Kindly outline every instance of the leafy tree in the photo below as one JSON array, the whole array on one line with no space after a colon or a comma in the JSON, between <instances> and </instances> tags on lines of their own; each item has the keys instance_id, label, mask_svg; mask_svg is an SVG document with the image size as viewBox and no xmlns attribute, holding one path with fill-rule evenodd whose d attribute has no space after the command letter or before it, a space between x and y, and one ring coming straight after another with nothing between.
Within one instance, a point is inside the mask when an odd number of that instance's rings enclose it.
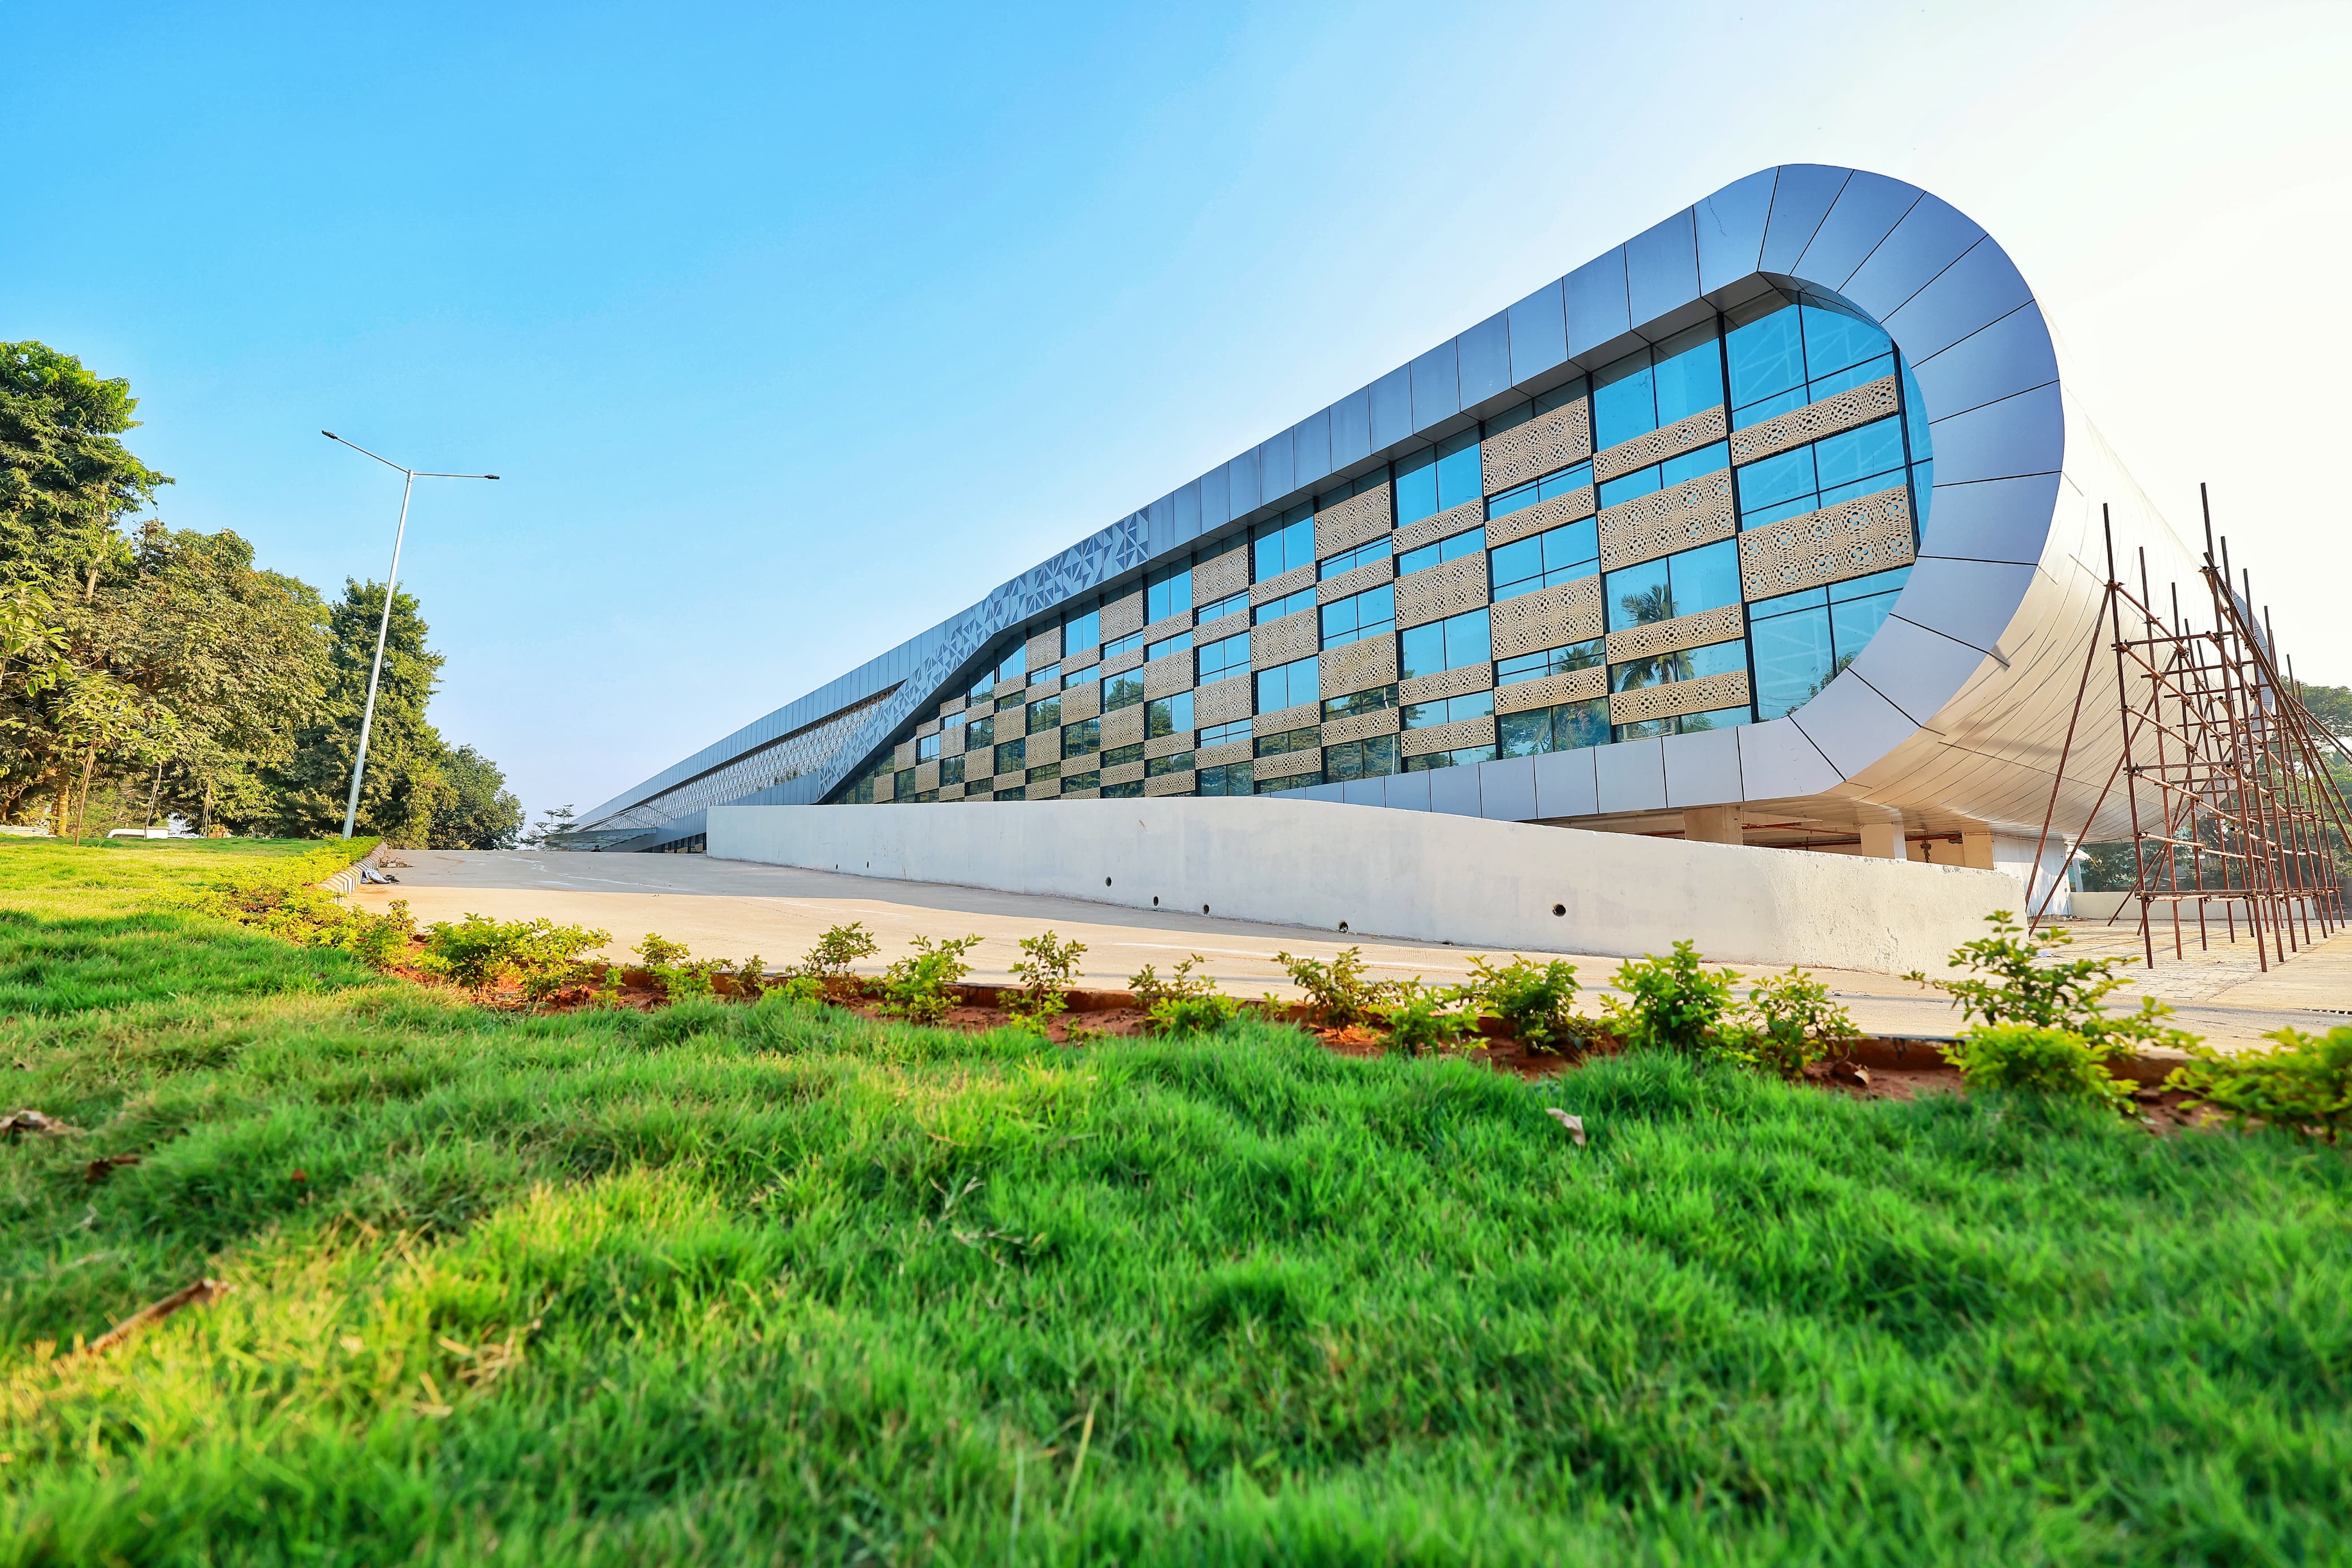
<instances>
[{"instance_id":1,"label":"leafy tree","mask_svg":"<svg viewBox=\"0 0 2352 1568\"><path fill-rule=\"evenodd\" d=\"M61 585L77 586L82 601L92 599L100 578L128 567L129 546L116 529L119 520L143 509L169 478L144 466L117 438L138 423L127 380L98 378L77 360L36 341L0 343L0 584L32 583L53 591Z\"/></svg>"},{"instance_id":2,"label":"leafy tree","mask_svg":"<svg viewBox=\"0 0 2352 1568\"><path fill-rule=\"evenodd\" d=\"M413 594L394 594L355 831L380 836L395 844L420 846L430 844L434 822L452 791L443 769L444 745L425 716L443 660L425 646L426 629ZM273 831L281 836L308 837L341 832L384 597L383 584L347 580L345 596L329 612L331 650L320 716L299 728L289 761L266 774L274 796Z\"/></svg>"},{"instance_id":3,"label":"leafy tree","mask_svg":"<svg viewBox=\"0 0 2352 1568\"><path fill-rule=\"evenodd\" d=\"M448 789L434 817L429 845L434 848L499 850L514 848L525 819L519 799L506 789L502 770L469 744L443 752L440 765Z\"/></svg>"}]
</instances>

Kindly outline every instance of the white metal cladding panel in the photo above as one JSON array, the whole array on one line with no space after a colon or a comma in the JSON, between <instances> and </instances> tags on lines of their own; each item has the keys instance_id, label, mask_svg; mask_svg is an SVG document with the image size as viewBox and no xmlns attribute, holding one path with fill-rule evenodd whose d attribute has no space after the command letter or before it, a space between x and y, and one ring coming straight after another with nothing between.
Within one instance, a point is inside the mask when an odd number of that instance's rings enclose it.
<instances>
[{"instance_id":1,"label":"white metal cladding panel","mask_svg":"<svg viewBox=\"0 0 2352 1568\"><path fill-rule=\"evenodd\" d=\"M1192 624L1192 614L1189 610L1162 619L1145 627L1143 634L1147 647L1190 631Z\"/></svg>"},{"instance_id":2,"label":"white metal cladding panel","mask_svg":"<svg viewBox=\"0 0 2352 1568\"><path fill-rule=\"evenodd\" d=\"M1910 564L1915 558L1908 488L1900 486L1742 532L1739 537L1743 596L1751 602Z\"/></svg>"},{"instance_id":3,"label":"white metal cladding panel","mask_svg":"<svg viewBox=\"0 0 2352 1568\"><path fill-rule=\"evenodd\" d=\"M1147 797L1152 797L1191 794L1196 786L1197 775L1193 770L1186 769L1147 777L1144 781L1144 792Z\"/></svg>"},{"instance_id":4,"label":"white metal cladding panel","mask_svg":"<svg viewBox=\"0 0 2352 1568\"><path fill-rule=\"evenodd\" d=\"M1101 688L1098 682L1087 682L1069 688L1063 695L1061 717L1065 725L1097 716L1100 711Z\"/></svg>"},{"instance_id":5,"label":"white metal cladding panel","mask_svg":"<svg viewBox=\"0 0 2352 1568\"><path fill-rule=\"evenodd\" d=\"M1195 763L1197 769L1251 760L1253 747L1251 741L1245 739L1196 749Z\"/></svg>"},{"instance_id":6,"label":"white metal cladding panel","mask_svg":"<svg viewBox=\"0 0 2352 1568\"><path fill-rule=\"evenodd\" d=\"M1101 608L1098 620L1101 636L1108 639L1120 637L1141 630L1144 623L1144 595L1138 590L1107 602Z\"/></svg>"},{"instance_id":7,"label":"white metal cladding panel","mask_svg":"<svg viewBox=\"0 0 2352 1568\"><path fill-rule=\"evenodd\" d=\"M1748 672L1739 670L1719 674L1631 689L1610 695L1612 722L1626 724L1748 704L1750 700Z\"/></svg>"},{"instance_id":8,"label":"white metal cladding panel","mask_svg":"<svg viewBox=\"0 0 2352 1568\"><path fill-rule=\"evenodd\" d=\"M1320 732L1321 744L1328 747L1379 736L1397 733L1401 727L1400 709L1391 707L1323 721Z\"/></svg>"},{"instance_id":9,"label":"white metal cladding panel","mask_svg":"<svg viewBox=\"0 0 2352 1568\"><path fill-rule=\"evenodd\" d=\"M1057 626L1033 635L1025 644L1024 660L1027 670L1037 671L1056 664L1061 656L1061 632Z\"/></svg>"},{"instance_id":10,"label":"white metal cladding panel","mask_svg":"<svg viewBox=\"0 0 2352 1568\"><path fill-rule=\"evenodd\" d=\"M1741 636L1746 627L1744 606L1737 603L1693 614L1625 628L1608 634L1605 644L1610 661L1618 662L1644 658L1703 646Z\"/></svg>"},{"instance_id":11,"label":"white metal cladding panel","mask_svg":"<svg viewBox=\"0 0 2352 1568\"><path fill-rule=\"evenodd\" d=\"M1319 748L1311 747L1257 758L1254 765L1254 779L1260 780L1295 777L1320 770L1321 754Z\"/></svg>"},{"instance_id":12,"label":"white metal cladding panel","mask_svg":"<svg viewBox=\"0 0 2352 1568\"><path fill-rule=\"evenodd\" d=\"M1729 445L1732 462L1743 465L1899 412L1898 379L1892 374L1731 434Z\"/></svg>"},{"instance_id":13,"label":"white metal cladding panel","mask_svg":"<svg viewBox=\"0 0 2352 1568\"><path fill-rule=\"evenodd\" d=\"M1147 759L1178 756L1192 749L1193 731L1182 730L1150 737L1145 743L1145 756Z\"/></svg>"}]
</instances>

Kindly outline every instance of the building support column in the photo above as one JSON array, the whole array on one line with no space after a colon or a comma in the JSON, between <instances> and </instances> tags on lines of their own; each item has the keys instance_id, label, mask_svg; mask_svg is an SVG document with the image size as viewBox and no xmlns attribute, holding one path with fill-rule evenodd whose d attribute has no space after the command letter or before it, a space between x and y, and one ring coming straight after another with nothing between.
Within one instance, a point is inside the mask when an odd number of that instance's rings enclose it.
<instances>
[{"instance_id":1,"label":"building support column","mask_svg":"<svg viewBox=\"0 0 2352 1568\"><path fill-rule=\"evenodd\" d=\"M1962 864L1968 868L1990 871L1995 869L1994 833L1990 828L1964 828L1962 833Z\"/></svg>"},{"instance_id":2,"label":"building support column","mask_svg":"<svg viewBox=\"0 0 2352 1568\"><path fill-rule=\"evenodd\" d=\"M1885 808L1860 804L1857 809L1861 852L1864 857L1906 861L1909 857L1901 812Z\"/></svg>"},{"instance_id":3,"label":"building support column","mask_svg":"<svg viewBox=\"0 0 2352 1568\"><path fill-rule=\"evenodd\" d=\"M1744 834L1740 820L1740 808L1734 806L1687 807L1682 811L1684 839L1687 841L1735 844L1744 844Z\"/></svg>"}]
</instances>

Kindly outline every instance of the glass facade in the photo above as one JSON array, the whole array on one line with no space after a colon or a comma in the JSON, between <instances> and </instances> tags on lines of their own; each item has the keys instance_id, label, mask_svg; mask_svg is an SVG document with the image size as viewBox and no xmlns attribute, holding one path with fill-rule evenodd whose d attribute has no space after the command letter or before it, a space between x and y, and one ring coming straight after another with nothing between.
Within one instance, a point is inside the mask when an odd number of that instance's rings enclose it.
<instances>
[{"instance_id":1,"label":"glass facade","mask_svg":"<svg viewBox=\"0 0 2352 1568\"><path fill-rule=\"evenodd\" d=\"M1055 641L1033 629L992 653L966 695L848 791L851 798L923 800L1061 793L1244 795L1748 724L1792 712L1822 690L1882 626L1911 568L1927 509L1933 462L1910 371L1884 331L1834 299L1771 292L1560 384L1146 573L1139 588L1059 612L1059 664L1026 670ZM1020 678L1019 697L993 695Z\"/></svg>"}]
</instances>

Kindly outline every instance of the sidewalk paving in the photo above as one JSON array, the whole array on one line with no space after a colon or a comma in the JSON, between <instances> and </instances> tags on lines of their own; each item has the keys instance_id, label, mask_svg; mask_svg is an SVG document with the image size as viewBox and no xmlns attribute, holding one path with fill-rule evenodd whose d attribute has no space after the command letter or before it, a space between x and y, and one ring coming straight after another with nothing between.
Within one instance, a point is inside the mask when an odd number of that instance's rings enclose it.
<instances>
[{"instance_id":1,"label":"sidewalk paving","mask_svg":"<svg viewBox=\"0 0 2352 1568\"><path fill-rule=\"evenodd\" d=\"M862 920L882 946L869 973L906 949L914 936L983 937L971 956L976 982L1005 982L1020 938L1048 928L1087 945L1082 966L1089 983L1115 988L1147 962L1164 973L1192 953L1229 994L1297 996L1275 956L1280 951L1323 959L1357 946L1375 977L1418 976L1436 985L1465 978L1478 949L1039 896L717 860L697 855L397 851L399 886L362 885L350 899L373 910L404 897L420 925L477 913L505 920L541 917L611 931L607 956L622 956L650 931L687 943L694 956L738 959L758 953L773 968L800 957L828 925ZM2178 1024L2218 1044L2249 1044L2281 1026L2316 1031L2352 1021L2352 931L2314 946L2263 975L2249 937L2200 951L2190 930L2185 960L2173 961L2168 928L2153 971L2134 965L2131 985L2116 997L2127 1009L2147 994L2175 1007ZM1949 1037L1959 1017L1941 995L1893 976L1826 967L1814 970L1868 1034ZM2083 955L2139 956L2136 928L2070 922ZM1617 957L1570 954L1589 995L1608 992Z\"/></svg>"}]
</instances>

